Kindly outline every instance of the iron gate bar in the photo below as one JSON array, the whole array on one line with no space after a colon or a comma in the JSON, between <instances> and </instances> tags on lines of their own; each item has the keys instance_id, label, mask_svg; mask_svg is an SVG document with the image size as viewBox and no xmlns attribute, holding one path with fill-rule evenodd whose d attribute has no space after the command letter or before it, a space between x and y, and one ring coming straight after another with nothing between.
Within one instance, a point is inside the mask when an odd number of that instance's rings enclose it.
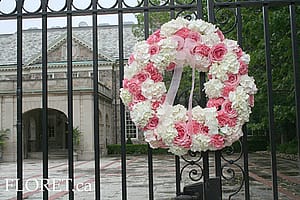
<instances>
[{"instance_id":1,"label":"iron gate bar","mask_svg":"<svg viewBox=\"0 0 300 200\"><path fill-rule=\"evenodd\" d=\"M243 133L243 135L241 139L242 144L242 148L241 150L243 154L244 168L243 174L244 178L245 190L245 200L250 200L249 180L249 176L248 159L248 135L246 125L244 125L242 129ZM243 49L243 45L242 28L242 21L241 8L239 7L236 8L237 24L237 41L240 47Z\"/></svg>"},{"instance_id":2,"label":"iron gate bar","mask_svg":"<svg viewBox=\"0 0 300 200\"><path fill-rule=\"evenodd\" d=\"M147 152L148 156L148 180L149 200L153 200L154 198L153 180L153 158L152 149L148 143L147 147L148 146ZM146 40L149 36L149 25L150 21L149 16L149 12L150 11L146 10L144 12L144 36ZM144 0L144 7L149 7L149 0Z\"/></svg>"},{"instance_id":3,"label":"iron gate bar","mask_svg":"<svg viewBox=\"0 0 300 200\"><path fill-rule=\"evenodd\" d=\"M47 83L48 79L47 74L48 65L47 60L47 49L48 51L47 44L47 4L46 0L41 2L42 10L42 129L43 159L43 198L44 200L48 199L48 191L47 187L48 173L48 88Z\"/></svg>"},{"instance_id":4,"label":"iron gate bar","mask_svg":"<svg viewBox=\"0 0 300 200\"><path fill-rule=\"evenodd\" d=\"M274 200L278 200L278 194L277 173L276 152L275 138L274 113L273 106L274 108L273 98L272 87L273 89L272 82L272 76L271 55L270 40L269 21L268 6L266 5L264 6L263 7L263 19L265 47L266 72L267 74L267 85L268 103L269 125L269 134L271 145L271 156L272 174L272 178L273 188L272 186Z\"/></svg>"},{"instance_id":5,"label":"iron gate bar","mask_svg":"<svg viewBox=\"0 0 300 200\"><path fill-rule=\"evenodd\" d=\"M94 109L94 150L95 170L95 199L98 200L100 199L100 193L101 195L100 186L100 161L99 132L99 109L98 78L98 32L97 11L97 0L92 0L92 5L93 9L92 14L92 19L93 47L93 81Z\"/></svg>"},{"instance_id":6,"label":"iron gate bar","mask_svg":"<svg viewBox=\"0 0 300 200\"><path fill-rule=\"evenodd\" d=\"M125 108L124 104L120 103L120 110L121 130L121 158L122 178L122 200L127 200L127 192L126 171L126 143L125 122ZM123 48L124 50L123 39L123 18L122 1L118 0L118 8L120 8L118 11L118 24L119 44L119 58L120 78L120 87L124 86L123 85L124 71L124 55Z\"/></svg>"},{"instance_id":7,"label":"iron gate bar","mask_svg":"<svg viewBox=\"0 0 300 200\"><path fill-rule=\"evenodd\" d=\"M296 11L295 4L291 4L289 8L290 10L290 22L291 30L292 50L293 61L294 71L294 75L295 95L296 115L296 134L298 138L298 158L299 170L300 168L300 69L299 52L297 40L297 31L295 15L296 17Z\"/></svg>"},{"instance_id":8,"label":"iron gate bar","mask_svg":"<svg viewBox=\"0 0 300 200\"><path fill-rule=\"evenodd\" d=\"M216 1L214 5L218 8L231 8L244 7L242 8L251 7L262 7L267 5L278 6L287 6L293 3L294 4L299 4L300 2L300 0L265 0L257 1L251 0L253 1L243 1L225 2L220 2Z\"/></svg>"},{"instance_id":9,"label":"iron gate bar","mask_svg":"<svg viewBox=\"0 0 300 200\"><path fill-rule=\"evenodd\" d=\"M73 92L72 61L72 13L71 8L72 0L67 0L67 53L67 75L68 81L67 79L68 91L68 165L69 181L68 179L69 185L69 200L73 200L74 198L74 170L73 149Z\"/></svg>"},{"instance_id":10,"label":"iron gate bar","mask_svg":"<svg viewBox=\"0 0 300 200\"><path fill-rule=\"evenodd\" d=\"M16 2L17 12L17 89L16 93L17 97L17 174L18 184L17 199L20 200L22 199L23 193L23 155L22 142L23 138L22 135L23 133L22 128L23 124L22 115L22 97L23 93L22 84L22 71L23 66L22 59L22 41L22 32L23 34L22 27L22 13L23 1L18 1Z\"/></svg>"}]
</instances>

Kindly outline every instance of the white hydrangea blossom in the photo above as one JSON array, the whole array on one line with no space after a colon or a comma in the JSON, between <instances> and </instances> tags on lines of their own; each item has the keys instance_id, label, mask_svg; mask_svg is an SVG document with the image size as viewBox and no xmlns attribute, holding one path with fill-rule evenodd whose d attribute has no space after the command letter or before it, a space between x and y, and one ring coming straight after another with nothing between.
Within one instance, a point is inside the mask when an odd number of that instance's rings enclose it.
<instances>
[{"instance_id":1,"label":"white hydrangea blossom","mask_svg":"<svg viewBox=\"0 0 300 200\"><path fill-rule=\"evenodd\" d=\"M120 91L120 97L124 103L126 105L127 105L132 101L132 97L129 91L123 88L121 88Z\"/></svg>"},{"instance_id":2,"label":"white hydrangea blossom","mask_svg":"<svg viewBox=\"0 0 300 200\"><path fill-rule=\"evenodd\" d=\"M242 60L240 61L242 61L246 64L248 65L250 62L250 55L245 53L244 51L240 59Z\"/></svg>"},{"instance_id":3,"label":"white hydrangea blossom","mask_svg":"<svg viewBox=\"0 0 300 200\"><path fill-rule=\"evenodd\" d=\"M196 134L198 135L193 135L192 138L191 151L197 152L198 151L207 151L209 149L210 143L210 137L206 135L200 134Z\"/></svg>"},{"instance_id":4,"label":"white hydrangea blossom","mask_svg":"<svg viewBox=\"0 0 300 200\"><path fill-rule=\"evenodd\" d=\"M186 121L187 119L187 114L186 116L187 109L182 105L179 104L174 106L173 105L172 116L175 121L175 122L180 121Z\"/></svg>"},{"instance_id":5,"label":"white hydrangea blossom","mask_svg":"<svg viewBox=\"0 0 300 200\"><path fill-rule=\"evenodd\" d=\"M138 66L137 62L133 61L135 62L131 63L131 65L126 65L124 68L124 78L129 79L131 79L140 69L139 64Z\"/></svg>"},{"instance_id":6,"label":"white hydrangea blossom","mask_svg":"<svg viewBox=\"0 0 300 200\"><path fill-rule=\"evenodd\" d=\"M216 98L221 96L221 92L224 86L222 82L218 79L210 79L208 82L204 83L204 88L206 95L210 98Z\"/></svg>"},{"instance_id":7,"label":"white hydrangea blossom","mask_svg":"<svg viewBox=\"0 0 300 200\"><path fill-rule=\"evenodd\" d=\"M175 32L183 27L186 27L189 23L189 21L183 18L176 18L178 19L173 19L170 21L166 23L161 26L160 34L163 36L167 37L172 36Z\"/></svg>"},{"instance_id":8,"label":"white hydrangea blossom","mask_svg":"<svg viewBox=\"0 0 300 200\"><path fill-rule=\"evenodd\" d=\"M224 81L225 80L228 78L227 72L228 72L229 67L228 63L224 62L219 62L221 63L213 63L211 67L210 68L209 74L214 78L217 79Z\"/></svg>"},{"instance_id":9,"label":"white hydrangea blossom","mask_svg":"<svg viewBox=\"0 0 300 200\"><path fill-rule=\"evenodd\" d=\"M255 81L253 77L249 77L248 75L244 75L240 77L240 85L244 87L244 89L246 92L247 93L252 95L256 93L257 91L257 89L255 83L254 83Z\"/></svg>"},{"instance_id":10,"label":"white hydrangea blossom","mask_svg":"<svg viewBox=\"0 0 300 200\"><path fill-rule=\"evenodd\" d=\"M164 83L163 82L159 82L155 83L153 80L148 78L147 80L143 82L141 87L142 93L142 95L148 99L152 100L159 99L162 95L166 93L166 88Z\"/></svg>"},{"instance_id":11,"label":"white hydrangea blossom","mask_svg":"<svg viewBox=\"0 0 300 200\"><path fill-rule=\"evenodd\" d=\"M153 116L154 112L151 108L151 102L149 101L143 101L134 105L132 110L130 114L132 120L137 126L142 127L146 126L150 118Z\"/></svg>"}]
</instances>

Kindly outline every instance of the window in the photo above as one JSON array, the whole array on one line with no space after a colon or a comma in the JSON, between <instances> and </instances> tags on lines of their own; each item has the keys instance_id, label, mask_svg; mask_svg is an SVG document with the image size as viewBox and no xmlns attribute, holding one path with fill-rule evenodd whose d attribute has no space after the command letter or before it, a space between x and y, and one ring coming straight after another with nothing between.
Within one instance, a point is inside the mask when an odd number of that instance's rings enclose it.
<instances>
[{"instance_id":1,"label":"window","mask_svg":"<svg viewBox=\"0 0 300 200\"><path fill-rule=\"evenodd\" d=\"M48 123L48 136L50 140L51 140L55 139L56 135L56 120L55 116L49 116Z\"/></svg>"},{"instance_id":2,"label":"window","mask_svg":"<svg viewBox=\"0 0 300 200\"><path fill-rule=\"evenodd\" d=\"M129 138L133 138L138 139L138 130L134 123L132 121L130 117L130 114L127 110L126 112L126 118L125 122L126 132L126 137Z\"/></svg>"},{"instance_id":3,"label":"window","mask_svg":"<svg viewBox=\"0 0 300 200\"><path fill-rule=\"evenodd\" d=\"M72 78L76 78L79 77L79 73L77 72L73 72L72 74Z\"/></svg>"},{"instance_id":4,"label":"window","mask_svg":"<svg viewBox=\"0 0 300 200\"><path fill-rule=\"evenodd\" d=\"M47 78L50 79L54 79L55 75L54 77L54 73L49 73L48 75L47 73Z\"/></svg>"}]
</instances>

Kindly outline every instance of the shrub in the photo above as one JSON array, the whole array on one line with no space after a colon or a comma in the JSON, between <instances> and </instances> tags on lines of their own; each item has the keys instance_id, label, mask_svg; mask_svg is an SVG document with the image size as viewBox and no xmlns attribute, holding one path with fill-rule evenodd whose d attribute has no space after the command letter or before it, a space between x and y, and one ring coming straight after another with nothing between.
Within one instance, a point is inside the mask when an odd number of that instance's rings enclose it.
<instances>
[{"instance_id":1,"label":"shrub","mask_svg":"<svg viewBox=\"0 0 300 200\"><path fill-rule=\"evenodd\" d=\"M148 145L146 144L126 144L126 154L138 155L147 154L148 150ZM119 144L109 144L111 145L107 145L108 154L111 155L117 155L121 154L121 145ZM153 154L167 154L168 152L168 150L167 149L163 149L159 148L160 149L153 149Z\"/></svg>"}]
</instances>

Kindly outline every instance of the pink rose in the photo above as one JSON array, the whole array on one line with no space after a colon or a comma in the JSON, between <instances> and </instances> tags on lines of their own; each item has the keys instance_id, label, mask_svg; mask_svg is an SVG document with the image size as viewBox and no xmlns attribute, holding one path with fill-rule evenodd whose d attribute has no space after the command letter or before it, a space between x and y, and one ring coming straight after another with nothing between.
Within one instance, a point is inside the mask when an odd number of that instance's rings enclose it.
<instances>
[{"instance_id":1,"label":"pink rose","mask_svg":"<svg viewBox=\"0 0 300 200\"><path fill-rule=\"evenodd\" d=\"M212 137L211 138L211 142L210 142L212 146L216 148L216 149L220 149L224 147L224 141L225 143L224 138L222 135L218 134L217 134Z\"/></svg>"},{"instance_id":2,"label":"pink rose","mask_svg":"<svg viewBox=\"0 0 300 200\"><path fill-rule=\"evenodd\" d=\"M242 61L240 61L240 65L239 72L240 75L244 75L248 73L248 65L246 64Z\"/></svg>"},{"instance_id":3,"label":"pink rose","mask_svg":"<svg viewBox=\"0 0 300 200\"><path fill-rule=\"evenodd\" d=\"M160 30L155 31L152 35L151 34L147 40L147 42L150 46L151 45L158 42L162 39L160 36Z\"/></svg>"},{"instance_id":4,"label":"pink rose","mask_svg":"<svg viewBox=\"0 0 300 200\"><path fill-rule=\"evenodd\" d=\"M221 61L226 53L227 53L227 49L225 45L223 43L219 43L221 44L218 44L212 47L210 52L209 53L209 57L212 62L219 61Z\"/></svg>"},{"instance_id":5,"label":"pink rose","mask_svg":"<svg viewBox=\"0 0 300 200\"><path fill-rule=\"evenodd\" d=\"M131 54L128 60L128 63L129 65L133 63L135 59L133 54Z\"/></svg>"},{"instance_id":6,"label":"pink rose","mask_svg":"<svg viewBox=\"0 0 300 200\"><path fill-rule=\"evenodd\" d=\"M166 70L170 71L174 70L174 69L176 66L177 65L173 62L172 62L167 66Z\"/></svg>"},{"instance_id":7,"label":"pink rose","mask_svg":"<svg viewBox=\"0 0 300 200\"><path fill-rule=\"evenodd\" d=\"M144 69L146 71L151 74L155 71L156 71L156 69L153 64L152 62L149 62Z\"/></svg>"},{"instance_id":8,"label":"pink rose","mask_svg":"<svg viewBox=\"0 0 300 200\"><path fill-rule=\"evenodd\" d=\"M147 99L140 93L138 93L133 96L133 101L135 104L142 101L145 101Z\"/></svg>"},{"instance_id":9,"label":"pink rose","mask_svg":"<svg viewBox=\"0 0 300 200\"><path fill-rule=\"evenodd\" d=\"M185 27L182 28L175 32L175 35L179 36L185 39L186 38L188 37L191 31L191 30Z\"/></svg>"},{"instance_id":10,"label":"pink rose","mask_svg":"<svg viewBox=\"0 0 300 200\"><path fill-rule=\"evenodd\" d=\"M249 97L248 101L250 106L253 107L254 107L254 95L249 95Z\"/></svg>"},{"instance_id":11,"label":"pink rose","mask_svg":"<svg viewBox=\"0 0 300 200\"><path fill-rule=\"evenodd\" d=\"M228 101L230 100L225 100L222 105L222 110L226 113L229 118L232 118L237 117L237 114L236 109L235 111L232 107L232 102Z\"/></svg>"},{"instance_id":12,"label":"pink rose","mask_svg":"<svg viewBox=\"0 0 300 200\"><path fill-rule=\"evenodd\" d=\"M128 87L129 80L127 79L123 79L123 88L127 89Z\"/></svg>"},{"instance_id":13,"label":"pink rose","mask_svg":"<svg viewBox=\"0 0 300 200\"><path fill-rule=\"evenodd\" d=\"M209 130L208 126L206 126L203 124L201 124L201 126L200 133L204 135L208 135Z\"/></svg>"},{"instance_id":14,"label":"pink rose","mask_svg":"<svg viewBox=\"0 0 300 200\"><path fill-rule=\"evenodd\" d=\"M200 35L198 32L190 31L188 35L188 39L189 38L195 41L196 42L200 42L200 38L201 40Z\"/></svg>"},{"instance_id":15,"label":"pink rose","mask_svg":"<svg viewBox=\"0 0 300 200\"><path fill-rule=\"evenodd\" d=\"M239 47L238 48L236 51L236 54L238 58L238 59L242 57L243 53L242 49Z\"/></svg>"},{"instance_id":16,"label":"pink rose","mask_svg":"<svg viewBox=\"0 0 300 200\"><path fill-rule=\"evenodd\" d=\"M178 122L180 123L176 123L175 125L176 131L177 129L178 134L174 139L173 144L174 144L181 147L186 148L190 148L191 144L191 139L186 128L186 124L183 122Z\"/></svg>"},{"instance_id":17,"label":"pink rose","mask_svg":"<svg viewBox=\"0 0 300 200\"><path fill-rule=\"evenodd\" d=\"M160 101L156 101L152 102L152 110L158 110L156 109L160 107L159 106L161 105L161 102Z\"/></svg>"},{"instance_id":18,"label":"pink rose","mask_svg":"<svg viewBox=\"0 0 300 200\"><path fill-rule=\"evenodd\" d=\"M159 122L159 118L156 116L155 116L151 118L145 128L145 129L150 130L152 130L156 128Z\"/></svg>"},{"instance_id":19,"label":"pink rose","mask_svg":"<svg viewBox=\"0 0 300 200\"><path fill-rule=\"evenodd\" d=\"M140 81L138 82L143 82L150 76L149 73L143 72L144 71L140 72L133 77L134 78L136 78Z\"/></svg>"},{"instance_id":20,"label":"pink rose","mask_svg":"<svg viewBox=\"0 0 300 200\"><path fill-rule=\"evenodd\" d=\"M187 124L187 127L188 133L193 134L198 134L200 132L201 128L201 124L195 120L191 120L193 121L189 121Z\"/></svg>"},{"instance_id":21,"label":"pink rose","mask_svg":"<svg viewBox=\"0 0 300 200\"><path fill-rule=\"evenodd\" d=\"M192 51L192 52L190 53L195 54L201 55L207 57L210 51L210 48L207 46L203 44L202 44L195 46Z\"/></svg>"},{"instance_id":22,"label":"pink rose","mask_svg":"<svg viewBox=\"0 0 300 200\"><path fill-rule=\"evenodd\" d=\"M158 45L152 45L150 46L149 47L148 53L151 55L154 55L160 52L158 51L160 50Z\"/></svg>"},{"instance_id":23,"label":"pink rose","mask_svg":"<svg viewBox=\"0 0 300 200\"><path fill-rule=\"evenodd\" d=\"M218 122L221 127L228 125L230 127L232 127L236 125L237 118L236 117L232 118L230 118L223 110L219 110L221 111L218 111L218 117L217 115Z\"/></svg>"},{"instance_id":24,"label":"pink rose","mask_svg":"<svg viewBox=\"0 0 300 200\"><path fill-rule=\"evenodd\" d=\"M172 38L176 43L177 41L177 46L176 50L179 51L183 49L185 40L183 40L185 39L181 37L176 35L173 35Z\"/></svg>"},{"instance_id":25,"label":"pink rose","mask_svg":"<svg viewBox=\"0 0 300 200\"><path fill-rule=\"evenodd\" d=\"M220 39L220 41L224 41L225 38L221 30L218 29L216 32L218 36Z\"/></svg>"},{"instance_id":26,"label":"pink rose","mask_svg":"<svg viewBox=\"0 0 300 200\"><path fill-rule=\"evenodd\" d=\"M227 85L225 85L222 91L222 96L227 97L228 97L230 92L234 91L236 88L235 86Z\"/></svg>"},{"instance_id":27,"label":"pink rose","mask_svg":"<svg viewBox=\"0 0 300 200\"><path fill-rule=\"evenodd\" d=\"M161 82L163 79L163 77L158 71L157 69L156 71L151 73L150 76L151 74L151 79L155 82Z\"/></svg>"},{"instance_id":28,"label":"pink rose","mask_svg":"<svg viewBox=\"0 0 300 200\"><path fill-rule=\"evenodd\" d=\"M228 80L227 80L224 82L226 86L230 86L235 87L239 84L240 80L240 76L236 74L228 74Z\"/></svg>"},{"instance_id":29,"label":"pink rose","mask_svg":"<svg viewBox=\"0 0 300 200\"><path fill-rule=\"evenodd\" d=\"M221 107L221 106L225 100L221 97L218 98L213 98L208 100L207 105L208 108L215 107L216 107L218 111Z\"/></svg>"},{"instance_id":30,"label":"pink rose","mask_svg":"<svg viewBox=\"0 0 300 200\"><path fill-rule=\"evenodd\" d=\"M128 89L131 94L136 95L140 93L141 93L141 87L137 78L134 78L130 80L128 84Z\"/></svg>"}]
</instances>

